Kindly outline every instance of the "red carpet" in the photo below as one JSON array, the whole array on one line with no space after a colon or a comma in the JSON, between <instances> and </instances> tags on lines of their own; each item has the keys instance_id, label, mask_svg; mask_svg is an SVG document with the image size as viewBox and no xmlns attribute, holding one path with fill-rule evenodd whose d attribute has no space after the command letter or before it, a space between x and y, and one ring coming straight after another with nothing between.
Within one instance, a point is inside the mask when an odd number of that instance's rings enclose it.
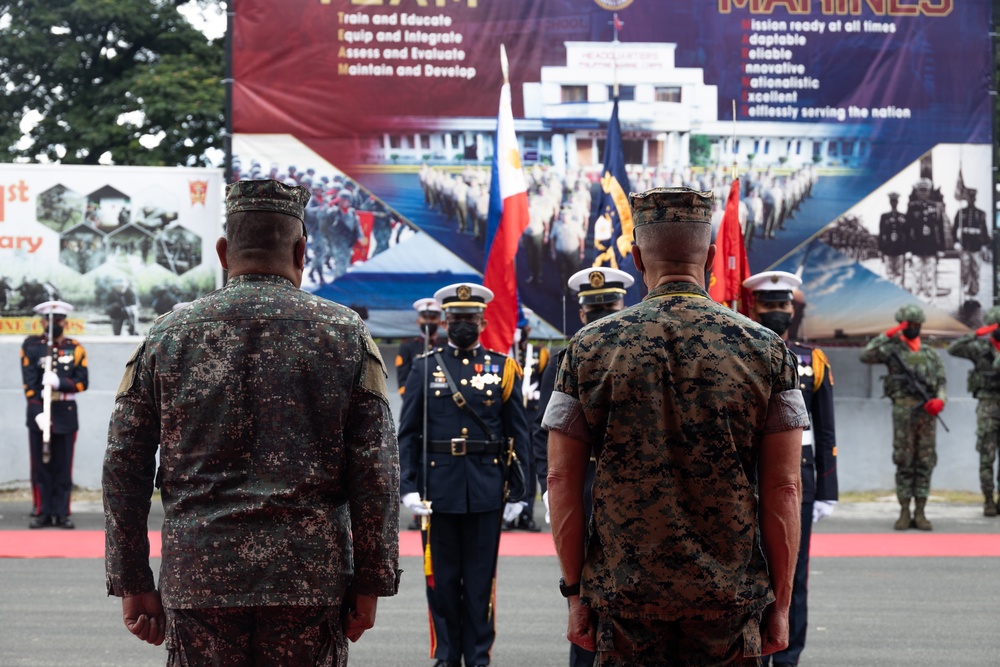
<instances>
[{"instance_id":1,"label":"red carpet","mask_svg":"<svg viewBox=\"0 0 1000 667\"><path fill-rule=\"evenodd\" d=\"M814 557L1000 557L1000 534L944 534L907 532L884 534L813 534L810 553ZM62 531L44 529L38 530L0 531L0 558L104 558L104 531ZM551 535L547 533L533 534L517 532L502 534L500 555L508 557L529 556L555 556ZM400 556L418 556L422 554L419 533L415 531L405 531L400 534ZM160 556L160 534L150 532L151 556Z\"/></svg>"}]
</instances>

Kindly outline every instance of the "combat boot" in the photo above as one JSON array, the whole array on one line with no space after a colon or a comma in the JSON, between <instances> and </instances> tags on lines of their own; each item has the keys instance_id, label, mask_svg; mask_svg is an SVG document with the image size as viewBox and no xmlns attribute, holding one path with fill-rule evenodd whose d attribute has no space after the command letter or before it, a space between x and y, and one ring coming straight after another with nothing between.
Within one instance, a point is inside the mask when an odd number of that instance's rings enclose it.
<instances>
[{"instance_id":1,"label":"combat boot","mask_svg":"<svg viewBox=\"0 0 1000 667\"><path fill-rule=\"evenodd\" d=\"M915 503L914 526L920 530L929 531L933 528L931 523L925 516L924 511L927 500L926 498L916 498Z\"/></svg>"},{"instance_id":2,"label":"combat boot","mask_svg":"<svg viewBox=\"0 0 1000 667\"><path fill-rule=\"evenodd\" d=\"M901 507L901 513L894 525L894 530L908 530L911 526L910 501L909 497L905 500L901 499L899 500Z\"/></svg>"},{"instance_id":3,"label":"combat boot","mask_svg":"<svg viewBox=\"0 0 1000 667\"><path fill-rule=\"evenodd\" d=\"M987 517L996 517L998 514L998 509L992 493L986 493L983 514Z\"/></svg>"}]
</instances>

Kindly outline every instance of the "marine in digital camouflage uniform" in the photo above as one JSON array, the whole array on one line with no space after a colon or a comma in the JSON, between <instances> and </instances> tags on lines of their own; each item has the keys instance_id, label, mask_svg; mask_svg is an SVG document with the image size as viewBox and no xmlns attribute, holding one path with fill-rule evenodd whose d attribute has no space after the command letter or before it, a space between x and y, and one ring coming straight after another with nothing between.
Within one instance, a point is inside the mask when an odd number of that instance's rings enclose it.
<instances>
[{"instance_id":1,"label":"marine in digital camouflage uniform","mask_svg":"<svg viewBox=\"0 0 1000 667\"><path fill-rule=\"evenodd\" d=\"M1000 307L994 307L988 310L984 318L984 326L954 341L947 350L954 356L971 360L974 365L968 375L968 390L978 400L977 417L976 449L980 456L980 471L981 488L985 498L983 516L994 517L998 515L997 500L994 494L997 489L997 478L994 472L1000 438L1000 327Z\"/></svg>"},{"instance_id":2,"label":"marine in digital camouflage uniform","mask_svg":"<svg viewBox=\"0 0 1000 667\"><path fill-rule=\"evenodd\" d=\"M937 351L921 343L919 333L926 316L920 307L910 304L898 309L894 317L899 325L873 338L862 351L860 361L869 364L886 364L889 373L883 377L884 395L892 400L893 432L893 462L896 466L896 490L901 509L900 516L894 526L897 531L914 527L923 530L932 530L932 524L925 516L925 508L930 491L931 475L937 461L936 446L936 416L943 409L946 398L946 379L943 364ZM910 499L914 499L914 512L911 518Z\"/></svg>"},{"instance_id":3,"label":"marine in digital camouflage uniform","mask_svg":"<svg viewBox=\"0 0 1000 667\"><path fill-rule=\"evenodd\" d=\"M242 181L227 187L227 237L216 246L230 277L227 286L158 319L129 360L116 397L103 473L106 526L106 573L108 594L123 597L123 616L129 631L148 643L167 642L168 665L233 664L346 665L348 639L355 640L374 623L377 596L395 595L398 585L398 453L387 396L385 364L358 314L300 290L306 241L301 220L308 191L273 181ZM159 488L165 512L158 591L150 569L146 521L154 485Z\"/></svg>"},{"instance_id":4,"label":"marine in digital camouflage uniform","mask_svg":"<svg viewBox=\"0 0 1000 667\"><path fill-rule=\"evenodd\" d=\"M705 268L713 261L714 246L710 246L712 194L683 188L659 188L630 196L636 241L632 254L650 291L641 303L586 325L570 340L543 422L549 430L548 489L553 531L564 579L559 589L571 602L568 638L584 648L597 649L600 665L759 665L759 656L788 646L788 614L799 531L801 430L810 424L798 385L795 359L775 333L709 299L704 287ZM586 469L592 452L597 461L592 514L585 538L583 488Z\"/></svg>"}]
</instances>

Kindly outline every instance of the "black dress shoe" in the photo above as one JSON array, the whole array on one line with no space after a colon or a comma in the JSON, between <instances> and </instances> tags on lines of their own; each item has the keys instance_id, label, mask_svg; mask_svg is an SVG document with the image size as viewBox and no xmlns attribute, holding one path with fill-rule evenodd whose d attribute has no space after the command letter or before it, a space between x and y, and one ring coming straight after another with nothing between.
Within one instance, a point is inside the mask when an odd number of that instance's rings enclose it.
<instances>
[{"instance_id":1,"label":"black dress shoe","mask_svg":"<svg viewBox=\"0 0 1000 667\"><path fill-rule=\"evenodd\" d=\"M75 529L75 525L71 518L67 517L56 517L55 521L55 525L60 528L69 530L70 529Z\"/></svg>"},{"instance_id":2,"label":"black dress shoe","mask_svg":"<svg viewBox=\"0 0 1000 667\"><path fill-rule=\"evenodd\" d=\"M533 518L529 518L521 517L518 523L518 527L522 530L535 533L541 532L541 528L538 525Z\"/></svg>"},{"instance_id":3,"label":"black dress shoe","mask_svg":"<svg viewBox=\"0 0 1000 667\"><path fill-rule=\"evenodd\" d=\"M461 667L461 661L451 661L439 660L434 663L433 667Z\"/></svg>"},{"instance_id":4,"label":"black dress shoe","mask_svg":"<svg viewBox=\"0 0 1000 667\"><path fill-rule=\"evenodd\" d=\"M30 529L38 529L46 527L53 524L51 522L51 518L47 515L40 515L31 519L28 525Z\"/></svg>"}]
</instances>

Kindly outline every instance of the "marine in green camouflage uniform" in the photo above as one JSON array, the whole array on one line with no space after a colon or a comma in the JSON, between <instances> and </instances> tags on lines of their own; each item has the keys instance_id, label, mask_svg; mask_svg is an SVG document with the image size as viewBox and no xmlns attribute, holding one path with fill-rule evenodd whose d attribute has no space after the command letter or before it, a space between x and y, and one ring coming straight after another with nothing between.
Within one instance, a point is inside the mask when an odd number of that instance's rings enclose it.
<instances>
[{"instance_id":1,"label":"marine in green camouflage uniform","mask_svg":"<svg viewBox=\"0 0 1000 667\"><path fill-rule=\"evenodd\" d=\"M398 451L387 396L383 361L360 317L351 310L298 289L304 264L305 235L299 228L307 191L272 181L242 181L227 187L228 238L219 240L219 255L231 275L227 286L158 319L126 365L111 420L103 476L106 529L107 594L123 597L123 618L131 633L152 644L167 642L169 665L235 664L346 665L348 639L355 640L374 622L376 597L396 594L398 583ZM155 472L165 512L158 592L149 563L147 520Z\"/></svg>"},{"instance_id":2,"label":"marine in green camouflage uniform","mask_svg":"<svg viewBox=\"0 0 1000 667\"><path fill-rule=\"evenodd\" d=\"M810 424L798 385L796 361L778 335L709 298L704 288L704 265L711 265L710 237L711 195L683 188L661 188L630 196L639 251L632 251L650 291L641 303L584 326L568 345L543 422L549 430L549 497L553 529L564 575L561 591L571 602L569 638L583 648L596 647L601 665L758 665L762 648L769 653L787 645L787 614L798 541L800 506L800 479L801 430ZM592 514L584 541L583 479L591 454L596 458ZM768 615L760 626L764 609L784 617L784 642L775 641ZM782 470L782 502L772 504L772 478Z\"/></svg>"},{"instance_id":3,"label":"marine in green camouflage uniform","mask_svg":"<svg viewBox=\"0 0 1000 667\"><path fill-rule=\"evenodd\" d=\"M896 466L896 492L902 510L894 528L899 531L914 527L923 530L932 530L932 524L925 516L925 508L930 489L932 471L937 462L936 445L936 415L943 409L946 398L946 380L943 364L937 351L920 343L919 333L926 316L918 306L910 304L897 309L895 318L899 325L871 340L861 353L860 360L868 364L885 364L889 372L883 377L884 395L892 399L893 433L893 461ZM914 499L915 509L911 518L910 500Z\"/></svg>"},{"instance_id":4,"label":"marine in green camouflage uniform","mask_svg":"<svg viewBox=\"0 0 1000 667\"><path fill-rule=\"evenodd\" d=\"M994 307L988 310L984 318L984 326L954 341L947 350L954 356L971 360L974 365L968 375L968 391L978 400L977 411L977 433L976 448L980 456L980 472L981 488L985 498L984 507L984 516L993 517L998 515L997 501L994 495L997 485L994 470L1000 439L1000 327L1000 307Z\"/></svg>"}]
</instances>

